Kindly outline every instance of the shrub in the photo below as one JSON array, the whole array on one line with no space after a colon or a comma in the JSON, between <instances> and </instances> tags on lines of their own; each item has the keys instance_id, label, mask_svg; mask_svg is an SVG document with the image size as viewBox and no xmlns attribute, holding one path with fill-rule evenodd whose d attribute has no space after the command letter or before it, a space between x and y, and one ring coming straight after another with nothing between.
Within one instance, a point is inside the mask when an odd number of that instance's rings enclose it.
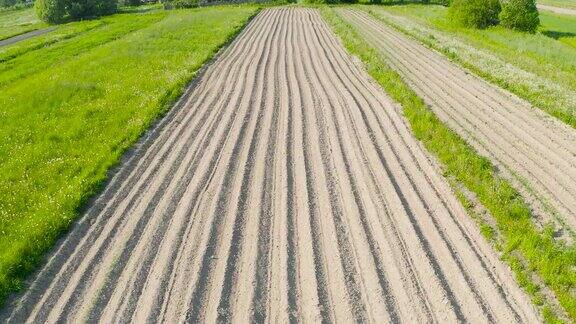
<instances>
[{"instance_id":1,"label":"shrub","mask_svg":"<svg viewBox=\"0 0 576 324\"><path fill-rule=\"evenodd\" d=\"M69 0L69 3L67 7L70 18L75 20L83 18L93 17L107 15L111 14L115 12L117 8L117 2L114 0Z\"/></svg>"},{"instance_id":2,"label":"shrub","mask_svg":"<svg viewBox=\"0 0 576 324\"><path fill-rule=\"evenodd\" d=\"M126 0L125 3L125 5L132 6L138 6L143 4L143 1L141 0Z\"/></svg>"},{"instance_id":3,"label":"shrub","mask_svg":"<svg viewBox=\"0 0 576 324\"><path fill-rule=\"evenodd\" d=\"M167 9L172 9L191 8L198 7L199 5L199 0L170 0L172 1L168 1L164 2L164 8Z\"/></svg>"},{"instance_id":4,"label":"shrub","mask_svg":"<svg viewBox=\"0 0 576 324\"><path fill-rule=\"evenodd\" d=\"M30 1L16 0L0 0L0 12L12 10L16 10L28 8L33 6L35 4L34 3Z\"/></svg>"},{"instance_id":5,"label":"shrub","mask_svg":"<svg viewBox=\"0 0 576 324\"><path fill-rule=\"evenodd\" d=\"M37 14L40 19L44 21L52 24L61 22L64 18L66 14L65 2L62 0L36 0L35 5L35 9Z\"/></svg>"},{"instance_id":6,"label":"shrub","mask_svg":"<svg viewBox=\"0 0 576 324\"><path fill-rule=\"evenodd\" d=\"M17 0L0 0L0 8L7 8L15 6L17 2Z\"/></svg>"},{"instance_id":7,"label":"shrub","mask_svg":"<svg viewBox=\"0 0 576 324\"><path fill-rule=\"evenodd\" d=\"M502 10L499 16L501 24L505 27L512 29L533 33L535 32L540 23L539 18L539 14L534 0L507 0L502 2Z\"/></svg>"},{"instance_id":8,"label":"shrub","mask_svg":"<svg viewBox=\"0 0 576 324\"><path fill-rule=\"evenodd\" d=\"M356 3L359 1L355 0L305 0L302 2L312 4L331 4L350 3ZM369 0L371 4L372 3L376 3L377 4L382 3L382 0Z\"/></svg>"},{"instance_id":9,"label":"shrub","mask_svg":"<svg viewBox=\"0 0 576 324\"><path fill-rule=\"evenodd\" d=\"M75 20L112 14L117 11L117 0L36 0L36 10L40 19L49 23L58 23L68 18Z\"/></svg>"},{"instance_id":10,"label":"shrub","mask_svg":"<svg viewBox=\"0 0 576 324\"><path fill-rule=\"evenodd\" d=\"M489 26L498 24L498 16L501 10L500 4L498 0L452 0L449 12L450 18L454 20L457 23L466 27L479 28L485 28Z\"/></svg>"}]
</instances>

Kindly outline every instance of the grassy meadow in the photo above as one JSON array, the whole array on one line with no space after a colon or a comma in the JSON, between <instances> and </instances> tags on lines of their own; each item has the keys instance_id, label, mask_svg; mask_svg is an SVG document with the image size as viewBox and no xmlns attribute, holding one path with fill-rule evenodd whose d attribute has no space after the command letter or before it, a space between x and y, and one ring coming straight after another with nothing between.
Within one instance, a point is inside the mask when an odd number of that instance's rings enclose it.
<instances>
[{"instance_id":1,"label":"grassy meadow","mask_svg":"<svg viewBox=\"0 0 576 324\"><path fill-rule=\"evenodd\" d=\"M226 6L185 10L133 12L61 25L56 31L11 45L0 49L0 183L0 304L8 292L21 288L23 278L37 266L43 255L77 216L83 202L97 191L109 170L157 117L161 115L180 94L199 68L216 53L218 49L240 30L258 8L251 6Z\"/></svg>"},{"instance_id":2,"label":"grassy meadow","mask_svg":"<svg viewBox=\"0 0 576 324\"><path fill-rule=\"evenodd\" d=\"M346 22L333 9L323 8L322 14L343 42L348 51L362 60L368 72L394 100L402 105L404 114L408 121L414 134L440 162L447 177L462 203L471 215L475 215L474 207L477 203L469 200L463 189L474 194L480 204L489 211L495 225L491 225L480 216L475 217L484 235L502 255L514 272L518 282L532 298L535 304L539 306L544 319L550 323L561 321L567 317L572 320L576 319L576 297L573 292L576 285L576 272L574 268L576 261L576 245L568 246L554 239L551 229L541 231L534 224L530 208L509 182L500 176L490 161L481 156L458 135L447 127L426 105L392 68L388 66L384 57L362 38L361 32ZM548 298L543 288L552 290L561 306ZM541 279L542 283L533 280L535 275Z\"/></svg>"},{"instance_id":3,"label":"grassy meadow","mask_svg":"<svg viewBox=\"0 0 576 324\"><path fill-rule=\"evenodd\" d=\"M33 8L25 8L27 9L9 10L0 11L0 40L12 37L24 33L48 26L38 19Z\"/></svg>"}]
</instances>

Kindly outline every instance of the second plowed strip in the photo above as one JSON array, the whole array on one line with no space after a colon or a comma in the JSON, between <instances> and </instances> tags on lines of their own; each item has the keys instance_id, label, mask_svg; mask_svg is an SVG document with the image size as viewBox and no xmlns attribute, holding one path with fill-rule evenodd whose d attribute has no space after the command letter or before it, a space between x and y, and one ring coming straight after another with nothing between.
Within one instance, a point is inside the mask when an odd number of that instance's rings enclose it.
<instances>
[{"instance_id":1,"label":"second plowed strip","mask_svg":"<svg viewBox=\"0 0 576 324\"><path fill-rule=\"evenodd\" d=\"M529 189L522 192L533 192L546 203L551 205L565 223L576 230L576 131L549 116L516 97L466 72L441 55L431 50L371 17L366 13L354 10L339 10L343 17L360 29L370 42L386 56L391 64L425 101L439 117L477 149L481 153L487 156L500 168L520 177L528 184Z\"/></svg>"}]
</instances>

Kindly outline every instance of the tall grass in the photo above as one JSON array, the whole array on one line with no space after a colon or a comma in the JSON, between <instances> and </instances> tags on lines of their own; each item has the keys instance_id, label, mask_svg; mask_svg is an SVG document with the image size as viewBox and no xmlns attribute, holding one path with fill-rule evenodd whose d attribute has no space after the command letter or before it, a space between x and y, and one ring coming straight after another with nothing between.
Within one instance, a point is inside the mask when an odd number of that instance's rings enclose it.
<instances>
[{"instance_id":1,"label":"tall grass","mask_svg":"<svg viewBox=\"0 0 576 324\"><path fill-rule=\"evenodd\" d=\"M447 177L464 205L469 207L470 203L461 192L460 185L475 194L480 203L489 211L495 222L496 228L487 228L487 223L480 224L487 239L494 240L496 232L498 239L496 246L503 254L503 259L507 261L516 274L518 281L541 307L544 318L551 322L558 319L551 306L551 302L539 291L537 286L530 278L532 273L537 274L554 293L572 320L576 319L576 298L573 294L576 284L576 247L567 247L563 243L555 241L550 232L541 232L534 226L530 209L515 189L504 179L499 177L490 161L481 156L453 131L443 124L396 72L389 67L382 56L362 38L361 33L347 23L331 9L325 9L321 12L342 40L349 52L357 56L363 61L368 72L395 101L399 102L415 136L424 144L427 150L439 160Z\"/></svg>"},{"instance_id":2,"label":"tall grass","mask_svg":"<svg viewBox=\"0 0 576 324\"><path fill-rule=\"evenodd\" d=\"M0 301L10 292L21 287L23 277L36 267L44 252L48 250L76 217L85 200L98 191L108 169L117 163L123 152L138 139L154 119L161 115L182 92L184 87L194 74L227 40L238 32L257 8L247 5L170 11L160 22L158 14L133 14L131 22L123 15L107 18L107 26L81 34L75 38L32 50L4 63L2 77L11 80L0 87L0 194ZM42 65L41 69L34 68L35 63Z\"/></svg>"}]
</instances>

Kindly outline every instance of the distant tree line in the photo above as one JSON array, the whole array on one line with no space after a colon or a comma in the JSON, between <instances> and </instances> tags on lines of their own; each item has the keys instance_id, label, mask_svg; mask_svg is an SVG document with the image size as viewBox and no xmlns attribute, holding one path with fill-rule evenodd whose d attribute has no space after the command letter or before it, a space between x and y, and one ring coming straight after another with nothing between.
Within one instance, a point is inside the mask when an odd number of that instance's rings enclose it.
<instances>
[{"instance_id":1,"label":"distant tree line","mask_svg":"<svg viewBox=\"0 0 576 324\"><path fill-rule=\"evenodd\" d=\"M485 28L499 24L507 28L527 32L534 33L537 29L540 23L539 16L535 0L367 0L373 4L394 4L411 3L438 4L449 6L449 17L456 23L462 26L472 28ZM326 3L358 2L357 0L307 0L311 2Z\"/></svg>"},{"instance_id":2,"label":"distant tree line","mask_svg":"<svg viewBox=\"0 0 576 324\"><path fill-rule=\"evenodd\" d=\"M33 2L30 0L0 0L0 9L8 8L12 9L13 7L14 9L26 7L33 5Z\"/></svg>"},{"instance_id":3,"label":"distant tree line","mask_svg":"<svg viewBox=\"0 0 576 324\"><path fill-rule=\"evenodd\" d=\"M85 18L94 17L111 14L117 11L117 0L36 0L35 4L36 12L41 19L51 24L60 23L66 20L77 20Z\"/></svg>"},{"instance_id":4,"label":"distant tree line","mask_svg":"<svg viewBox=\"0 0 576 324\"><path fill-rule=\"evenodd\" d=\"M117 12L119 4L121 5L134 6L142 4L144 0L119 0L104 0L35 0L35 8L39 18L46 22L53 24L61 23L66 21L90 18L113 14L113 13Z\"/></svg>"},{"instance_id":5,"label":"distant tree line","mask_svg":"<svg viewBox=\"0 0 576 324\"><path fill-rule=\"evenodd\" d=\"M462 26L477 28L485 28L498 24L511 29L534 33L537 29L540 23L535 0L367 0L371 3L377 4L384 3L388 4L405 3L436 3L450 6L449 13L451 19ZM54 24L70 20L75 20L112 14L118 10L118 0L36 0L35 5L38 17L47 22ZM245 2L249 0L161 0L166 9L179 8L189 8L225 2ZM0 8L31 6L34 0L0 0ZM359 0L304 0L310 3L355 3ZM125 5L138 5L147 0L119 0ZM288 0L292 2L296 0Z\"/></svg>"}]
</instances>

